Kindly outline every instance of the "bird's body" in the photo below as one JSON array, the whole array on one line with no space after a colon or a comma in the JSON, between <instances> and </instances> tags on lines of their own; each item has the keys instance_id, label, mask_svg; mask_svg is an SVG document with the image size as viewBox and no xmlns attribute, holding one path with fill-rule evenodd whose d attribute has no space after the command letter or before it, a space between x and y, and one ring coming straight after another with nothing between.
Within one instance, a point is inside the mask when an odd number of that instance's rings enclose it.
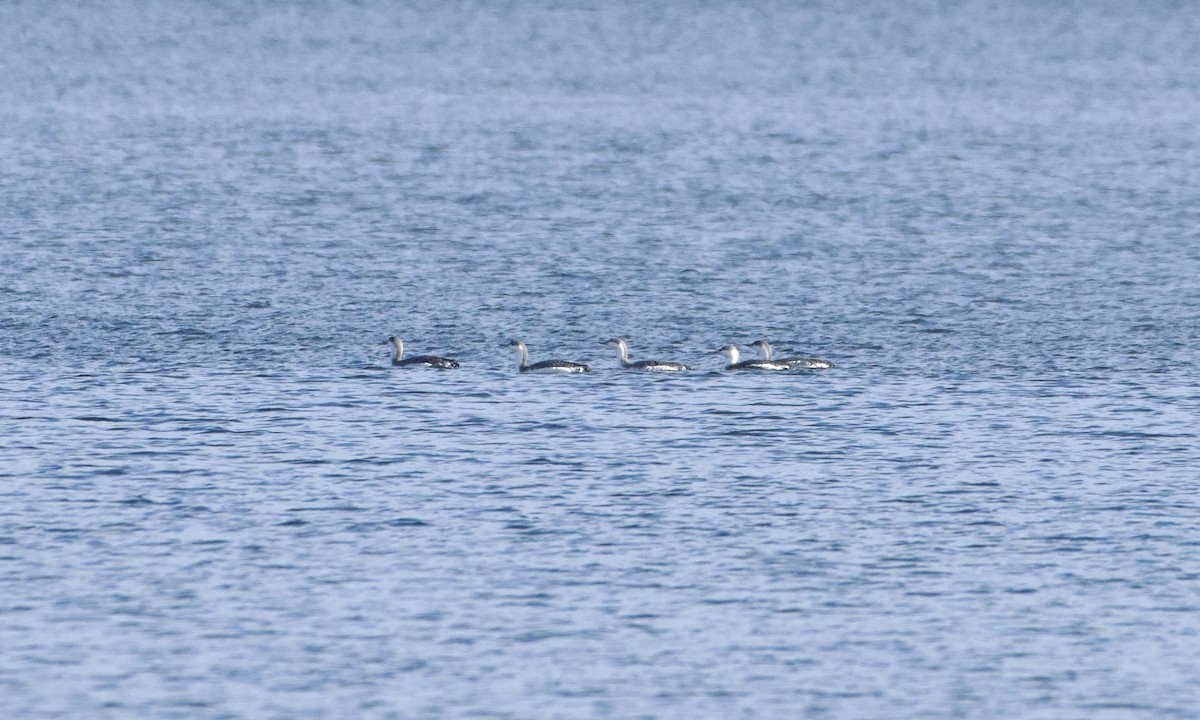
<instances>
[{"instance_id":1,"label":"bird's body","mask_svg":"<svg viewBox=\"0 0 1200 720\"><path fill-rule=\"evenodd\" d=\"M388 339L393 349L392 366L413 367L420 366L447 369L456 369L460 367L460 362L451 359L429 355L420 355L407 358L403 357L404 346L402 340L396 336L392 336Z\"/></svg>"},{"instance_id":2,"label":"bird's body","mask_svg":"<svg viewBox=\"0 0 1200 720\"><path fill-rule=\"evenodd\" d=\"M627 355L628 351L625 339L613 338L603 343L618 348L620 364L622 368L626 369L655 372L674 372L690 370L690 368L682 363L658 360L629 361Z\"/></svg>"},{"instance_id":3,"label":"bird's body","mask_svg":"<svg viewBox=\"0 0 1200 720\"><path fill-rule=\"evenodd\" d=\"M532 364L528 364L528 351L522 340L513 340L507 345L516 349L519 357L519 372L524 373L557 374L591 372L591 367L585 364L561 360L548 360Z\"/></svg>"},{"instance_id":4,"label":"bird's body","mask_svg":"<svg viewBox=\"0 0 1200 720\"><path fill-rule=\"evenodd\" d=\"M773 350L770 344L764 340L757 340L751 346L757 348L761 354L763 360L787 364L793 369L825 369L834 367L832 362L818 358L796 356L777 359L773 358Z\"/></svg>"},{"instance_id":5,"label":"bird's body","mask_svg":"<svg viewBox=\"0 0 1200 720\"><path fill-rule=\"evenodd\" d=\"M793 369L785 363L765 360L751 360L741 361L739 352L736 346L729 344L716 352L725 356L728 360L725 370L753 370L776 371L784 371Z\"/></svg>"}]
</instances>

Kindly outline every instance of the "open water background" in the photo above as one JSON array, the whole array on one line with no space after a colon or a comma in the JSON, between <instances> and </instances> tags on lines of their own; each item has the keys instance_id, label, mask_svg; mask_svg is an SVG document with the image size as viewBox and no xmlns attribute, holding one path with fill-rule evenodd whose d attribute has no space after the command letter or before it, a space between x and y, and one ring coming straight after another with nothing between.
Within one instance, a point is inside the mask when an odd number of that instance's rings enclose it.
<instances>
[{"instance_id":1,"label":"open water background","mask_svg":"<svg viewBox=\"0 0 1200 720\"><path fill-rule=\"evenodd\" d=\"M1200 322L1200 17L1187 2L555 2L39 3L0 4L0 716L19 718L1200 718ZM759 338L839 365L820 374L732 375L706 351ZM590 377L519 377L505 340L524 337L534 357L591 361ZM676 378L621 373L604 338L626 336L634 356L685 360L702 370ZM413 352L460 358L459 372L391 369L384 338L395 332Z\"/></svg>"}]
</instances>

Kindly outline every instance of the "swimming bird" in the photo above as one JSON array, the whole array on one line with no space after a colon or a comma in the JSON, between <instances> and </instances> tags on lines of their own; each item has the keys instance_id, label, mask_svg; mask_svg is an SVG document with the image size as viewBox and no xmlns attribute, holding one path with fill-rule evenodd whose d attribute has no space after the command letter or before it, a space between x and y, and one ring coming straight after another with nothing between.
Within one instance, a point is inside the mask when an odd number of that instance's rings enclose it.
<instances>
[{"instance_id":1,"label":"swimming bird","mask_svg":"<svg viewBox=\"0 0 1200 720\"><path fill-rule=\"evenodd\" d=\"M735 345L729 344L714 353L725 355L728 360L725 370L755 370L784 371L793 369L784 363L764 360L752 360L740 361L740 353Z\"/></svg>"},{"instance_id":2,"label":"swimming bird","mask_svg":"<svg viewBox=\"0 0 1200 720\"><path fill-rule=\"evenodd\" d=\"M646 360L630 362L627 356L627 346L625 340L620 338L614 338L606 341L602 344L614 346L618 349L621 367L625 369L665 372L690 370L690 368L682 363L657 360Z\"/></svg>"},{"instance_id":3,"label":"swimming bird","mask_svg":"<svg viewBox=\"0 0 1200 720\"><path fill-rule=\"evenodd\" d=\"M773 351L771 346L766 340L758 340L751 344L760 351L763 360L774 362L779 362L788 364L793 369L822 369L833 368L834 364L826 360L817 358L797 356L773 359L772 355Z\"/></svg>"},{"instance_id":4,"label":"swimming bird","mask_svg":"<svg viewBox=\"0 0 1200 720\"><path fill-rule=\"evenodd\" d=\"M523 340L513 340L506 346L515 348L519 356L519 369L521 373L568 373L591 372L591 367L585 364L559 360L549 360L536 363L531 366L528 362L528 352Z\"/></svg>"},{"instance_id":5,"label":"swimming bird","mask_svg":"<svg viewBox=\"0 0 1200 720\"><path fill-rule=\"evenodd\" d=\"M427 355L416 356L404 359L403 354L404 348L402 340L396 336L391 336L388 341L392 345L393 351L392 365L409 367L416 366L436 367L446 369L455 369L460 367L460 362L442 357Z\"/></svg>"}]
</instances>

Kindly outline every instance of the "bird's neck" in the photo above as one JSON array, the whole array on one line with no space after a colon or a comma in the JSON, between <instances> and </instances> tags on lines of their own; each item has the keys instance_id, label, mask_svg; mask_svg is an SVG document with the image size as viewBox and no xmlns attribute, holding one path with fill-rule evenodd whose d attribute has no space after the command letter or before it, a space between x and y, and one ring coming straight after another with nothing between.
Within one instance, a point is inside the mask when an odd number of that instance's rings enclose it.
<instances>
[{"instance_id":1,"label":"bird's neck","mask_svg":"<svg viewBox=\"0 0 1200 720\"><path fill-rule=\"evenodd\" d=\"M627 347L623 344L617 344L617 349L619 353L620 362L623 367L629 367L630 364L628 360L627 353Z\"/></svg>"}]
</instances>

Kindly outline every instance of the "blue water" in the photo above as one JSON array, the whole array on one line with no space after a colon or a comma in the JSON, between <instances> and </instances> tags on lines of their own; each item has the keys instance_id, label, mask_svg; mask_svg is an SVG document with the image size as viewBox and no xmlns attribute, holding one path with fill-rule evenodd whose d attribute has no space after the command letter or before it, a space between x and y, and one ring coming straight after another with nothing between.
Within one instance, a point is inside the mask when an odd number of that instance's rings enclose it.
<instances>
[{"instance_id":1,"label":"blue water","mask_svg":"<svg viewBox=\"0 0 1200 720\"><path fill-rule=\"evenodd\" d=\"M15 718L1200 718L1200 322L1200 17L1185 3L892 2L616 3L165 3L161 2L0 4L0 716ZM777 374L723 373L715 348L759 340L837 363L831 371ZM674 377L621 372L605 338L627 337L633 357L686 361L698 371ZM521 376L506 341L526 340L532 358L590 362L590 376ZM409 353L457 357L461 371L391 368L386 337L401 335Z\"/></svg>"}]
</instances>

